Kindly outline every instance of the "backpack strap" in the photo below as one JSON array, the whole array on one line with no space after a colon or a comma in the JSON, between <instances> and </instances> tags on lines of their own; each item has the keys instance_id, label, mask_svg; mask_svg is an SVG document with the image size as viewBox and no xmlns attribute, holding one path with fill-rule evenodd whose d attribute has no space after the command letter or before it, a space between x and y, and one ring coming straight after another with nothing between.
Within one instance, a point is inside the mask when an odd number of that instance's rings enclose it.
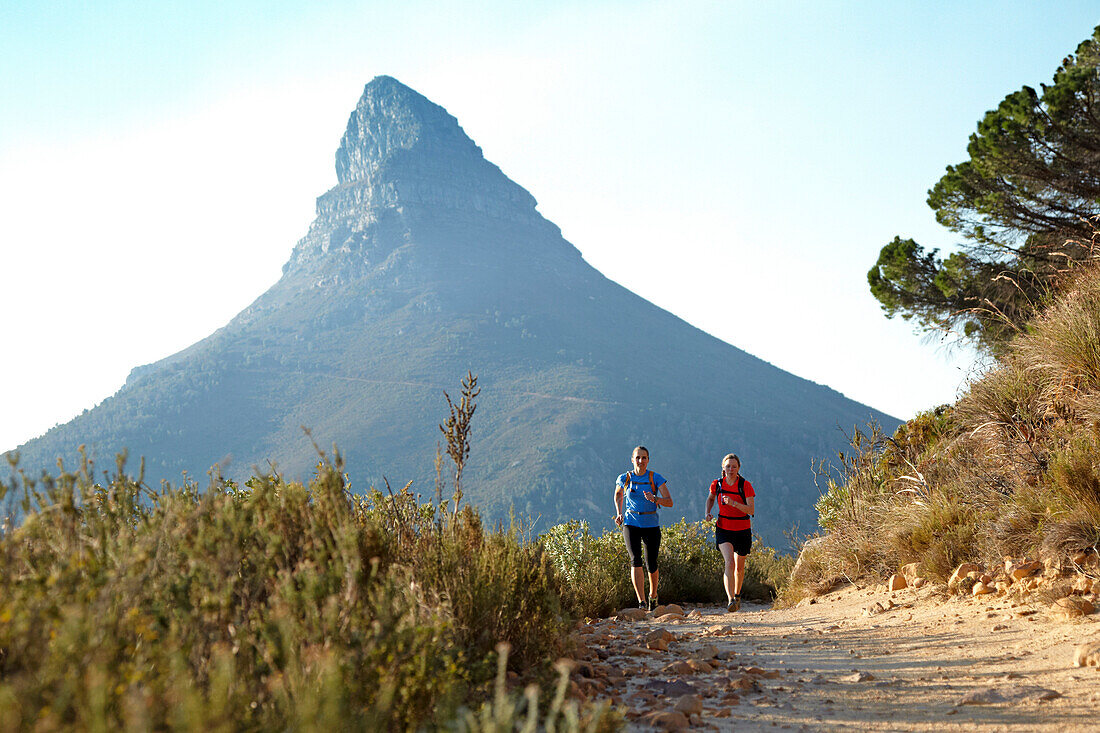
<instances>
[{"instance_id":1,"label":"backpack strap","mask_svg":"<svg viewBox=\"0 0 1100 733\"><path fill-rule=\"evenodd\" d=\"M745 481L744 477L739 475L736 485L736 491L727 489L724 480L724 476L720 476L716 479L717 487L716 495L727 494L733 494L739 497L742 505L747 505L747 499L744 492L744 485ZM721 509L723 505L719 503L719 516L729 519L733 519L738 517L731 517L722 515ZM746 516L751 516L743 512Z\"/></svg>"},{"instance_id":2,"label":"backpack strap","mask_svg":"<svg viewBox=\"0 0 1100 733\"><path fill-rule=\"evenodd\" d=\"M656 497L656 489L652 470L648 470L647 475L648 479L654 494ZM627 473L626 489L631 489L633 485L633 472L632 470ZM651 510L653 511L639 512L631 512L632 514L639 515L644 515L657 514L657 510Z\"/></svg>"}]
</instances>

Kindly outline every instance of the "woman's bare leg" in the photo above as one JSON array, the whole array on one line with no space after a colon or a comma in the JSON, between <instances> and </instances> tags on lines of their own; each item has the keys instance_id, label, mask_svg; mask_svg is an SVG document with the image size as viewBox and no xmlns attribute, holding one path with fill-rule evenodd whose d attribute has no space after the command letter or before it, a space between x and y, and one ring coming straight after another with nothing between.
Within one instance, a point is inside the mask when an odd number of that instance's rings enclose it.
<instances>
[{"instance_id":1,"label":"woman's bare leg","mask_svg":"<svg viewBox=\"0 0 1100 733\"><path fill-rule=\"evenodd\" d=\"M747 556L743 555L734 555L735 564L734 571L734 583L735 595L740 595L744 579Z\"/></svg>"},{"instance_id":2,"label":"woman's bare leg","mask_svg":"<svg viewBox=\"0 0 1100 733\"><path fill-rule=\"evenodd\" d=\"M723 557L724 561L723 586L727 595L727 604L731 601L735 594L734 561L735 555L732 544L727 542L719 545L719 549Z\"/></svg>"}]
</instances>

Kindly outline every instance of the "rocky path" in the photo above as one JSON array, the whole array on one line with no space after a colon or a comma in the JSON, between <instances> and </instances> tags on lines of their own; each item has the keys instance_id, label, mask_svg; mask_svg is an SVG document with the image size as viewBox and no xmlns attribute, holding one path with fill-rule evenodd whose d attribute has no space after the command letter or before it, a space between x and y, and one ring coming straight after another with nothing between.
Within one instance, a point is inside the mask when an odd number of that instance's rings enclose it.
<instances>
[{"instance_id":1,"label":"rocky path","mask_svg":"<svg viewBox=\"0 0 1100 733\"><path fill-rule=\"evenodd\" d=\"M894 731L957 730L1100 731L1100 672L1094 667L1073 667L1075 649L1083 642L1100 641L1100 624L1095 615L1068 621L1056 618L1041 605L999 598L948 598L932 589L889 593L881 588L846 587L801 607L779 610L747 603L736 615L717 608L658 609L656 613L628 612L580 626L575 635L574 693L592 700L606 700L625 709L631 729Z\"/></svg>"}]
</instances>

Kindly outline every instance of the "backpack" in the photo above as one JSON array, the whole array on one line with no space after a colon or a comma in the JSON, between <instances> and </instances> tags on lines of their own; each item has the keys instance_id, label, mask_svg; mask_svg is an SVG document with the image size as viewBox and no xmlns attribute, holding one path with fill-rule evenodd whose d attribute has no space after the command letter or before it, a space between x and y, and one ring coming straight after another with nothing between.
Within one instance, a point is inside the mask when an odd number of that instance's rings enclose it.
<instances>
[{"instance_id":1,"label":"backpack","mask_svg":"<svg viewBox=\"0 0 1100 733\"><path fill-rule=\"evenodd\" d=\"M651 488L651 492L657 497L657 489L654 480L652 470L647 470L647 475ZM632 469L627 472L627 479L625 488L632 488L633 484L632 478L634 474ZM651 511L643 512L630 512L637 515L658 514L656 509Z\"/></svg>"},{"instance_id":2,"label":"backpack","mask_svg":"<svg viewBox=\"0 0 1100 733\"><path fill-rule=\"evenodd\" d=\"M724 477L720 475L717 480L717 491L716 493L719 497L723 494L729 494L740 497L740 504L747 504L747 500L744 491L745 478L739 475L737 482L737 491L732 491L725 488ZM746 517L736 517L722 514L722 509L725 505L720 502L718 516L727 519L741 519ZM747 516L752 516L741 512Z\"/></svg>"}]
</instances>

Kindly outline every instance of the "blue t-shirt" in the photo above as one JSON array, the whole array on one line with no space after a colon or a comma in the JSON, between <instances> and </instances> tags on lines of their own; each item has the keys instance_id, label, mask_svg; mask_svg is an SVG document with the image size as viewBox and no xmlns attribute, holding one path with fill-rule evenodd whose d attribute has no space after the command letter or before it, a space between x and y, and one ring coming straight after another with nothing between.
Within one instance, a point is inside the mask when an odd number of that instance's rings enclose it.
<instances>
[{"instance_id":1,"label":"blue t-shirt","mask_svg":"<svg viewBox=\"0 0 1100 733\"><path fill-rule=\"evenodd\" d=\"M659 496L659 491L653 491L667 482L660 474L653 472L653 486L651 487L648 472L638 477L632 471L618 475L616 486L624 488L624 500L623 504L624 524L637 527L660 527L657 503L645 499L644 492L650 491ZM640 514L640 512L655 512L648 514Z\"/></svg>"}]
</instances>

